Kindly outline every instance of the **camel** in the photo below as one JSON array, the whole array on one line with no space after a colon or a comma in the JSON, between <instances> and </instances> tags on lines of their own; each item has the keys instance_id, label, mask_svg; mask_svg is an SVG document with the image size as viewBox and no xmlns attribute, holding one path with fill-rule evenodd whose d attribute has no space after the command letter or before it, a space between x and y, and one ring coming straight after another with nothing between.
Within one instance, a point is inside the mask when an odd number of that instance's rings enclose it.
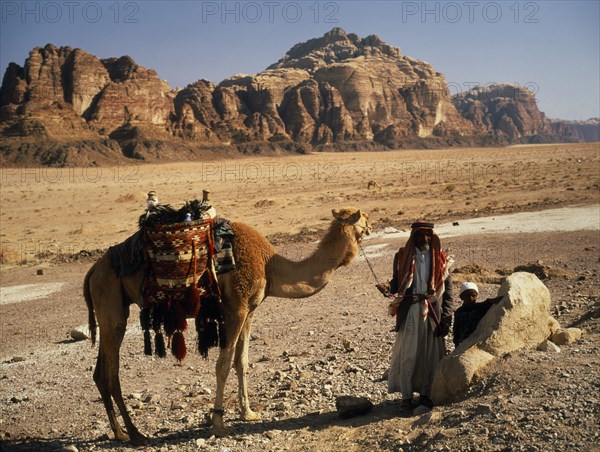
<instances>
[{"instance_id":1,"label":"camel","mask_svg":"<svg viewBox=\"0 0 600 452\"><path fill-rule=\"evenodd\" d=\"M367 188L368 190L375 189L381 190L382 188L380 184L377 181L373 180L369 180L367 184Z\"/></svg>"},{"instance_id":2,"label":"camel","mask_svg":"<svg viewBox=\"0 0 600 452\"><path fill-rule=\"evenodd\" d=\"M216 365L217 387L211 421L211 433L221 437L228 433L223 420L223 402L225 385L233 361L238 379L238 395L242 421L259 421L261 416L250 408L246 382L246 374L248 366L248 349L253 318L257 306L268 296L287 298L305 298L316 294L328 283L337 268L349 265L358 253L358 245L364 235L368 235L372 229L368 216L355 208L346 208L332 211L334 217L327 232L312 255L300 261L291 261L277 253L274 247L256 230L246 224L235 222L230 223L235 234L234 254L236 269L219 277L228 347L221 349ZM122 396L119 375L119 351L125 333L129 311L129 305L141 299L140 292L143 269L129 276L119 277L113 269L109 256L105 254L89 270L84 281L84 296L88 308L91 339L95 342L97 325L100 332L98 357L93 377L99 391L108 415L110 425L117 440L130 441L135 445L146 444L147 438L132 422ZM117 406L125 426L124 431L117 419L113 405L113 399Z\"/></svg>"}]
</instances>

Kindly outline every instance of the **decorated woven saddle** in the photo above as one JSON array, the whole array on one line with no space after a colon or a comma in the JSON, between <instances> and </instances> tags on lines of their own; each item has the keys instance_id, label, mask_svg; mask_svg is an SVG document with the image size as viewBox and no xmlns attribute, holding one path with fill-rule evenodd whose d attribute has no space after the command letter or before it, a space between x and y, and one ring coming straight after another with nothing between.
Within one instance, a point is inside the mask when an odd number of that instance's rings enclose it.
<instances>
[{"instance_id":1,"label":"decorated woven saddle","mask_svg":"<svg viewBox=\"0 0 600 452\"><path fill-rule=\"evenodd\" d=\"M157 356L166 357L166 350L163 332L167 337L167 346L180 362L186 356L186 346L183 332L187 329L187 318L194 318L198 335L198 349L201 355L206 358L210 347L226 347L225 329L216 268L219 255L221 262L226 254L222 271L234 269L232 248L233 236L226 220L214 218L214 209L205 202L194 200L185 204L181 209L176 210L167 205L150 208L140 219L146 271L143 286L143 304L140 316L141 325L144 332L144 349L146 354L153 355L150 330L154 330L154 348Z\"/></svg>"}]
</instances>

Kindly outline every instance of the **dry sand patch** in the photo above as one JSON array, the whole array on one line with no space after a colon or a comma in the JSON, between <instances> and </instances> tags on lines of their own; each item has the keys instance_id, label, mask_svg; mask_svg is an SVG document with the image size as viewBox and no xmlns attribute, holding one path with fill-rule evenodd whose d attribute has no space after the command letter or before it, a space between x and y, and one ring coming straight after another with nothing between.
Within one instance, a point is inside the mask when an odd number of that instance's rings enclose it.
<instances>
[{"instance_id":1,"label":"dry sand patch","mask_svg":"<svg viewBox=\"0 0 600 452\"><path fill-rule=\"evenodd\" d=\"M258 227L265 234L308 232L325 228L330 218L331 209L353 204L370 213L376 229L388 226L403 227L418 217L436 220L468 218L526 210L530 211L575 204L596 204L600 201L598 166L600 162L597 143L586 144L513 147L496 149L489 148L355 153L321 153L300 156L232 158L207 162L155 164L129 164L121 167L77 168L3 168L0 223L0 257L5 264L26 260L39 253L75 253L82 249L92 250L120 242L135 231L138 218L145 208L142 194L150 190L156 190L161 202L179 205L185 200L201 197L203 188L210 190L215 207L222 216ZM369 180L377 180L382 190L367 190Z\"/></svg>"}]
</instances>

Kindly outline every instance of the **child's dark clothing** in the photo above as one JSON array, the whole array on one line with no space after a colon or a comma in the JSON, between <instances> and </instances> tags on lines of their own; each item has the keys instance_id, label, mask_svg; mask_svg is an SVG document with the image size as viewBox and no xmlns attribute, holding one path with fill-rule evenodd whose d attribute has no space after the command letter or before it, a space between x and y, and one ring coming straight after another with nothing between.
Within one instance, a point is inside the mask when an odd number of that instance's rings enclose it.
<instances>
[{"instance_id":1,"label":"child's dark clothing","mask_svg":"<svg viewBox=\"0 0 600 452\"><path fill-rule=\"evenodd\" d=\"M491 306L503 297L496 297L498 298L487 299L482 302L478 302L470 304L464 304L456 310L454 315L453 338L454 345L456 346L470 336L475 330L479 322L485 315Z\"/></svg>"}]
</instances>

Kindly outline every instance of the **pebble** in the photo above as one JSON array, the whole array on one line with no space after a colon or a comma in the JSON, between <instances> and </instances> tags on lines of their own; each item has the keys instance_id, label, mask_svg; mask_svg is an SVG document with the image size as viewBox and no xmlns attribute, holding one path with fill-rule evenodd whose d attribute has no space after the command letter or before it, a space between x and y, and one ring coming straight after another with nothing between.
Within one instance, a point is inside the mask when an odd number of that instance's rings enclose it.
<instances>
[{"instance_id":1,"label":"pebble","mask_svg":"<svg viewBox=\"0 0 600 452\"><path fill-rule=\"evenodd\" d=\"M78 448L74 445L66 445L68 446L64 446L61 450L60 448L61 452L78 452Z\"/></svg>"},{"instance_id":2,"label":"pebble","mask_svg":"<svg viewBox=\"0 0 600 452\"><path fill-rule=\"evenodd\" d=\"M70 334L71 339L75 341L81 341L90 338L90 331L88 325L81 325L71 329Z\"/></svg>"}]
</instances>

